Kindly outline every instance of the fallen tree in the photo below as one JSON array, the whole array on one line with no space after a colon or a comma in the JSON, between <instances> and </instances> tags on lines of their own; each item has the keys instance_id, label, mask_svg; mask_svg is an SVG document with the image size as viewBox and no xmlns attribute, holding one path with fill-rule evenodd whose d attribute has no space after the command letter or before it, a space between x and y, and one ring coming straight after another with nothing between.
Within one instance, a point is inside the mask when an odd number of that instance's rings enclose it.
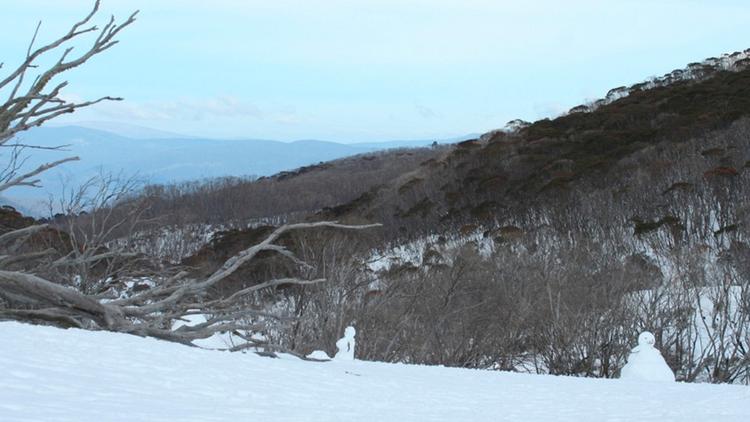
<instances>
[{"instance_id":1,"label":"fallen tree","mask_svg":"<svg viewBox=\"0 0 750 422\"><path fill-rule=\"evenodd\" d=\"M156 287L122 299L112 299L106 294L88 295L26 272L0 270L0 296L7 303L0 311L0 317L33 322L41 322L70 327L106 330L158 338L190 345L195 340L208 338L219 332L258 332L263 326L241 322L247 317L261 316L267 318L279 319L284 317L247 307L244 297L262 290L285 285L306 285L324 282L325 279L284 278L268 280L237 291L226 297L207 299L208 290L233 273L244 264L252 260L262 251L271 251L291 260L300 267L308 266L290 251L274 242L283 234L289 231L324 227L351 230L369 229L380 225L345 225L334 222L313 222L284 225L278 228L261 242L246 249L226 261L222 267L205 279L191 279L185 270L160 281ZM207 315L207 322L191 326L185 325L173 330L173 322L194 314ZM262 341L243 335L248 344L242 347L259 346L270 346ZM34 230L22 229L23 235L28 236ZM6 239L19 239L5 234Z\"/></svg>"}]
</instances>

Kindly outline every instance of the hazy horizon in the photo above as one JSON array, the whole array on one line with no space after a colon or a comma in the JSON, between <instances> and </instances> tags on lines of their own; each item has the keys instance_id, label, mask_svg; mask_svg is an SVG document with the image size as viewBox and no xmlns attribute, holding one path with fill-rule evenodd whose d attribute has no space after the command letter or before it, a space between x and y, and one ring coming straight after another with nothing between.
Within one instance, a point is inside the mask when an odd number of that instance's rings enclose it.
<instances>
[{"instance_id":1,"label":"hazy horizon","mask_svg":"<svg viewBox=\"0 0 750 422\"><path fill-rule=\"evenodd\" d=\"M445 143L461 141L480 136L482 133L468 133L461 135L442 138L402 139L383 139L355 141L348 142L339 140L308 138L286 139L255 138L242 136L234 137L230 136L222 137L203 136L187 133L183 133L161 130L146 126L116 121L76 121L66 122L51 122L45 125L46 128L82 128L105 132L131 139L146 139L150 140L163 139L204 140L229 141L264 141L290 143L310 141L325 142L354 146L362 144L381 144L404 142L434 142Z\"/></svg>"}]
</instances>

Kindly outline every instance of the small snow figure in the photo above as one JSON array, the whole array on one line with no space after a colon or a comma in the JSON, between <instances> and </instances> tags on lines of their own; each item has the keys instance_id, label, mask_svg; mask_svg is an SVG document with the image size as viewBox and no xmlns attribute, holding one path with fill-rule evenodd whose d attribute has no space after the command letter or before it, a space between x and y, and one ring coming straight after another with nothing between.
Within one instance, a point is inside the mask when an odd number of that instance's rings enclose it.
<instances>
[{"instance_id":1,"label":"small snow figure","mask_svg":"<svg viewBox=\"0 0 750 422\"><path fill-rule=\"evenodd\" d=\"M667 364L659 351L654 347L655 339L653 334L647 331L640 334L638 340L638 345L631 351L626 364L621 371L620 379L659 382L675 382L674 374Z\"/></svg>"},{"instance_id":2,"label":"small snow figure","mask_svg":"<svg viewBox=\"0 0 750 422\"><path fill-rule=\"evenodd\" d=\"M335 360L354 360L355 339L356 331L354 327L350 326L345 329L344 337L340 339L336 342L336 346L338 350L335 356Z\"/></svg>"}]
</instances>

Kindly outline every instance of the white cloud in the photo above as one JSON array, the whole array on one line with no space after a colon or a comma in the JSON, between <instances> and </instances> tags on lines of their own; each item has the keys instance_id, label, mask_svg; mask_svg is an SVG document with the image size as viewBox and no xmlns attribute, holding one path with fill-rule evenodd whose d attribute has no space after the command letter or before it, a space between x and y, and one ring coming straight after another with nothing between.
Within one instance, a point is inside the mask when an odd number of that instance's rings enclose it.
<instances>
[{"instance_id":1,"label":"white cloud","mask_svg":"<svg viewBox=\"0 0 750 422\"><path fill-rule=\"evenodd\" d=\"M125 101L103 104L95 110L106 117L124 120L167 121L171 120L186 121L198 121L211 120L217 118L240 118L263 119L264 113L256 106L231 96L220 96L211 98L182 98L177 100L144 102Z\"/></svg>"}]
</instances>

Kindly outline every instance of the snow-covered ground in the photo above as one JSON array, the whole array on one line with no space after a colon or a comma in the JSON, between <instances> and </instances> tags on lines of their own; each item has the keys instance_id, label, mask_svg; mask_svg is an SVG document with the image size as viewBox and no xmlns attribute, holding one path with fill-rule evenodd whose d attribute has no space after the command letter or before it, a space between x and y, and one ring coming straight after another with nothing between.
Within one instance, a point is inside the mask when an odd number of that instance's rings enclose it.
<instances>
[{"instance_id":1,"label":"snow-covered ground","mask_svg":"<svg viewBox=\"0 0 750 422\"><path fill-rule=\"evenodd\" d=\"M272 359L246 354L212 351L186 347L156 340L111 333L59 329L2 322L0 326L0 421L73 421L77 422L138 421L479 421L750 421L750 387L723 385L637 382L620 380L599 380L368 362L306 362L291 358Z\"/></svg>"}]
</instances>

